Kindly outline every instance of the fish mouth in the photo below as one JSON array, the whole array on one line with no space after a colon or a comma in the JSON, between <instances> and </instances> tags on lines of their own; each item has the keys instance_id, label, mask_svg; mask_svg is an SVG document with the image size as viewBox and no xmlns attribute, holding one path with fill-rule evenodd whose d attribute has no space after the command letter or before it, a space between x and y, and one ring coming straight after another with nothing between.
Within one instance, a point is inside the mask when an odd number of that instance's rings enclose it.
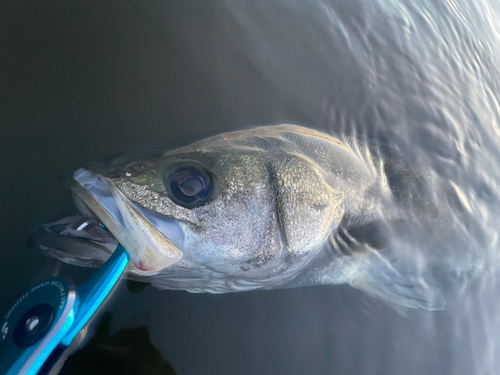
<instances>
[{"instance_id":1,"label":"fish mouth","mask_svg":"<svg viewBox=\"0 0 500 375\"><path fill-rule=\"evenodd\" d=\"M64 185L72 191L75 204L82 214L89 215L109 231L114 237L129 253L134 268L133 272L139 275L150 276L180 261L183 255L181 250L184 238L183 231L175 220L158 215L136 204L126 197L114 184L111 180L95 172L82 168L62 178Z\"/></svg>"}]
</instances>

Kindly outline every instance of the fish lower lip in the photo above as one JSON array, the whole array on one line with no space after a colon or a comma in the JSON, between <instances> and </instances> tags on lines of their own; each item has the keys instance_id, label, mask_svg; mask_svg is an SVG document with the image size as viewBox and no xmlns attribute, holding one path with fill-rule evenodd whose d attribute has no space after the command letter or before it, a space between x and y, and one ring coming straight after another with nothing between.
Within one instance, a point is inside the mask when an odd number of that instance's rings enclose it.
<instances>
[{"instance_id":1,"label":"fish lower lip","mask_svg":"<svg viewBox=\"0 0 500 375\"><path fill-rule=\"evenodd\" d=\"M106 222L90 207L85 200L79 193L78 189L74 189L74 184L78 184L82 188L91 193L92 197L98 204L104 208L107 213L123 226L125 226L125 221L117 205L113 195L104 179L98 177L98 175L82 168L78 170L74 173L73 177L67 176L64 181L65 185L71 190L74 197L75 204L82 213L87 214L92 217L102 225L112 232L112 228L107 228ZM175 244L178 248L182 250L184 238L184 234L175 220L159 215L140 206L135 207L144 218Z\"/></svg>"},{"instance_id":2,"label":"fish lower lip","mask_svg":"<svg viewBox=\"0 0 500 375\"><path fill-rule=\"evenodd\" d=\"M183 233L174 221L164 217L160 218L128 200L118 188L105 178L96 173L83 169L79 169L71 177L67 176L64 180L65 185L72 191L76 205L80 211L93 217L111 232L114 236L129 252L132 262L139 272L155 272L176 262L183 256L180 250L180 244L183 240ZM143 259L148 259L147 263Z\"/></svg>"}]
</instances>

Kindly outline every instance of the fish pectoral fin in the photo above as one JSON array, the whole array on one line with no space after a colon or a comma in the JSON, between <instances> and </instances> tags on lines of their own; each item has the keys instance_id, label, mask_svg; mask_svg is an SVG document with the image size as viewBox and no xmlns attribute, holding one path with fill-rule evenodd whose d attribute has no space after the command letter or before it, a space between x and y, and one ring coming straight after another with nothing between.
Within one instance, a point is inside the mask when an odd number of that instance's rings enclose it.
<instances>
[{"instance_id":1,"label":"fish pectoral fin","mask_svg":"<svg viewBox=\"0 0 500 375\"><path fill-rule=\"evenodd\" d=\"M351 255L355 253L368 253L368 247L378 250L388 247L390 243L391 233L391 224L383 221L374 221L365 224L348 227L341 223L337 229L330 238L332 246L340 253L347 255Z\"/></svg>"},{"instance_id":2,"label":"fish pectoral fin","mask_svg":"<svg viewBox=\"0 0 500 375\"><path fill-rule=\"evenodd\" d=\"M432 275L428 270L408 271L403 272L398 270L392 265L384 260L385 265L378 263L350 282L351 286L364 291L374 297L385 301L392 305L397 311L399 307L413 308L420 308L431 311L444 309L445 305L445 301L442 292L437 285Z\"/></svg>"}]
</instances>

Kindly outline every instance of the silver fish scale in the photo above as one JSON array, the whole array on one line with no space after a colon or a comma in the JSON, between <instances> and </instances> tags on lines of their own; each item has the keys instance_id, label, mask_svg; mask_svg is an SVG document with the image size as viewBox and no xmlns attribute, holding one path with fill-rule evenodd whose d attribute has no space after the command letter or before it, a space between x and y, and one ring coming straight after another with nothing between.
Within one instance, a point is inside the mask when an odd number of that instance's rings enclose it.
<instances>
[{"instance_id":1,"label":"silver fish scale","mask_svg":"<svg viewBox=\"0 0 500 375\"><path fill-rule=\"evenodd\" d=\"M406 257L405 264L412 265L411 251L399 249L401 243L412 243L402 238L394 242L394 232L404 232L405 220L424 211L429 216L436 201L448 198L435 177L407 167L408 162L401 162L348 138L337 139L313 130L293 125L279 125L228 133L205 139L187 146L147 156L121 155L117 159L91 164L85 177L90 181L102 175L113 192L119 191L124 197L122 205L135 205L144 223L153 223L150 235L157 229L182 252L182 259L155 274L131 273L138 279L148 278L156 287L218 293L265 288L301 286L325 283L348 283L398 304L439 309L439 295L423 278L415 277L407 280L391 262ZM182 207L169 198L168 179L174 169L192 164L197 171L204 170L213 182L213 189L206 201L193 208ZM133 230L146 232L140 225L128 225ZM424 280L422 285L412 288L416 280ZM123 206L122 215L129 211ZM389 282L395 277L399 283Z\"/></svg>"},{"instance_id":2,"label":"silver fish scale","mask_svg":"<svg viewBox=\"0 0 500 375\"><path fill-rule=\"evenodd\" d=\"M283 125L225 134L197 142L189 146L167 152L161 157L149 163L147 168L135 168L133 172L112 180L128 199L156 213L178 221L184 233L183 253L184 260L213 270L231 275L239 275L243 272L250 278L264 278L290 268L290 259L304 259L313 255L342 219L346 208L350 210L357 208L364 198L366 207L365 191L374 185L375 174L352 149L338 140L311 130L289 125ZM204 167L214 176L215 196L201 206L189 209L177 205L169 198L163 183L165 171L178 160L194 162Z\"/></svg>"}]
</instances>

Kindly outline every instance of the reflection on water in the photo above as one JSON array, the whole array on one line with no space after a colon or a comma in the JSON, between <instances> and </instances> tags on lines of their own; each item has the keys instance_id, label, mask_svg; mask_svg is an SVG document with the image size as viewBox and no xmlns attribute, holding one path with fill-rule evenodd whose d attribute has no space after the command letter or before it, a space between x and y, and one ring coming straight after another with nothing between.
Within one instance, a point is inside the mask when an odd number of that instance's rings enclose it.
<instances>
[{"instance_id":1,"label":"reflection on water","mask_svg":"<svg viewBox=\"0 0 500 375\"><path fill-rule=\"evenodd\" d=\"M5 311L45 261L25 246L29 228L73 207L70 195L60 185L57 177L121 149L208 132L288 122L310 127L332 134L347 133L371 144L384 144L451 184L464 211L449 218L459 226L466 220L456 248L445 241L434 249L447 251L452 265L447 272L435 270L435 277L446 296L446 310L433 313L410 311L405 318L352 288L340 286L220 295L194 295L183 292L158 291L148 287L138 293L126 293L108 306L118 327L132 315L145 310L152 312L148 329L161 339L161 348L184 374L386 374L495 375L500 373L500 301L497 275L500 174L499 96L500 92L500 8L497 0L350 1L258 0L251 1L155 0L148 2L125 0L73 2L18 0L0 4L0 158L3 162L0 177L0 234L0 282L4 285L0 299L0 311ZM476 275L459 271L475 264Z\"/></svg>"},{"instance_id":2,"label":"reflection on water","mask_svg":"<svg viewBox=\"0 0 500 375\"><path fill-rule=\"evenodd\" d=\"M111 333L112 314L106 313L97 325L95 334L84 347L68 358L60 373L62 375L75 375L84 374L107 375L112 374L135 375L140 374L157 375L176 375L175 371L172 367L163 357L158 349L151 343L149 332L146 326L142 326L135 328L122 328L115 333Z\"/></svg>"}]
</instances>

